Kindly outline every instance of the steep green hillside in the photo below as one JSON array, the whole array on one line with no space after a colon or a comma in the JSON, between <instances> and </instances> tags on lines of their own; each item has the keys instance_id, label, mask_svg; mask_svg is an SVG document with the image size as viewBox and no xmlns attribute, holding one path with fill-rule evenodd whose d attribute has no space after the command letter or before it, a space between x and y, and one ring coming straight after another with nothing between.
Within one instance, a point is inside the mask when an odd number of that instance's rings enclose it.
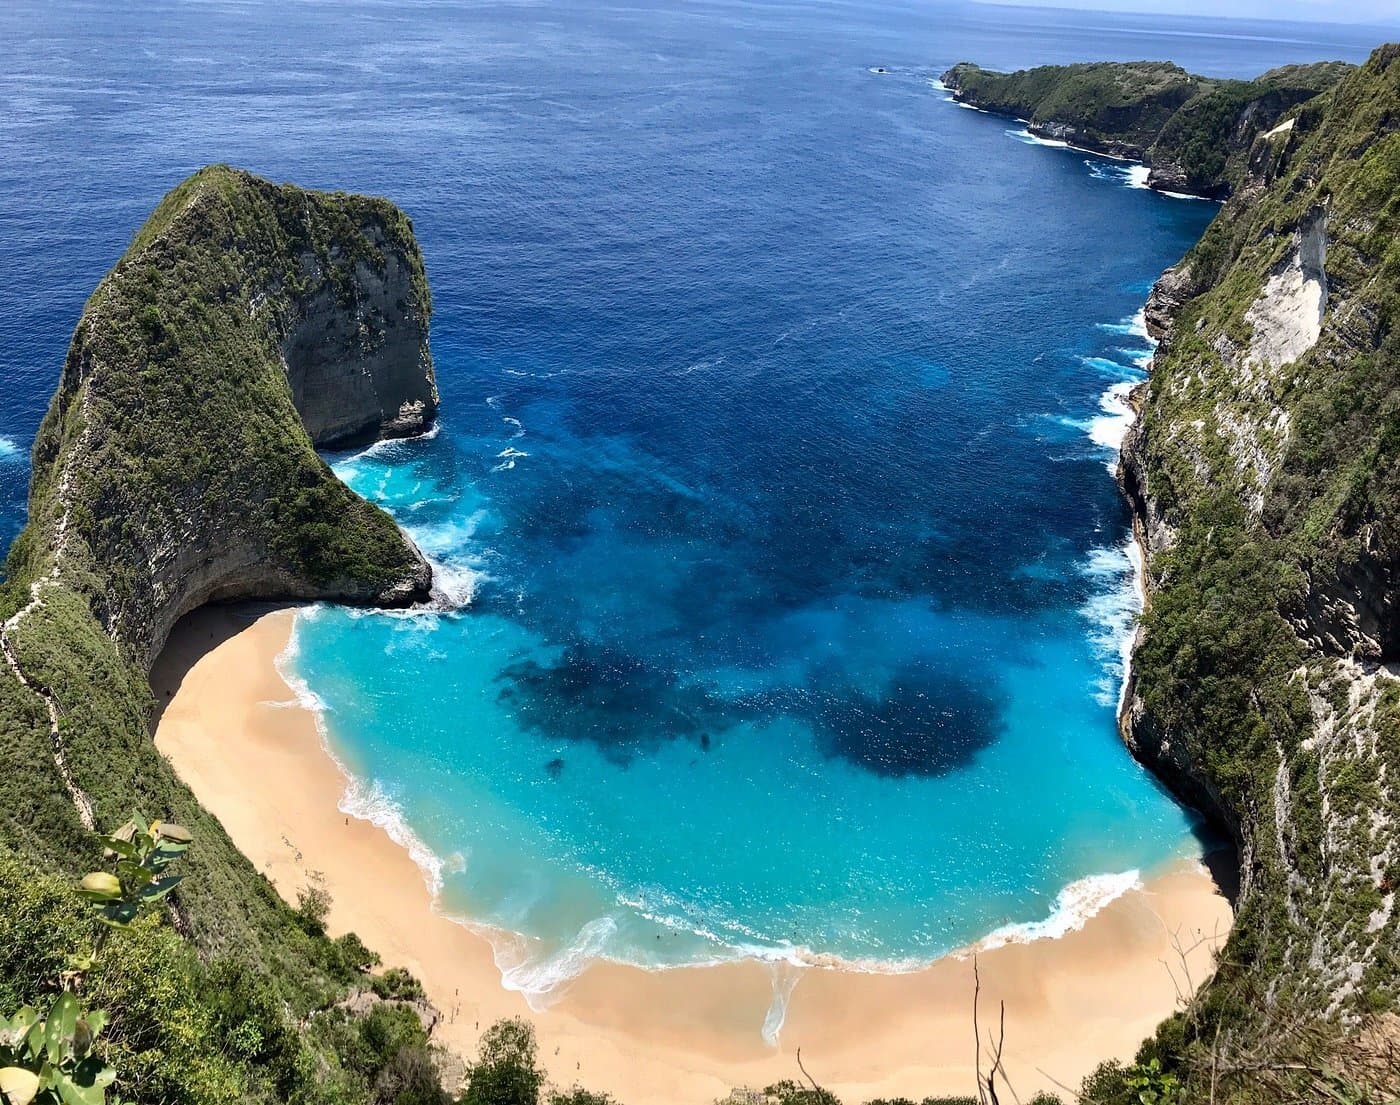
<instances>
[{"instance_id":1,"label":"steep green hillside","mask_svg":"<svg viewBox=\"0 0 1400 1105\"><path fill-rule=\"evenodd\" d=\"M1027 121L1032 133L1089 149L1145 162L1150 168L1151 187L1218 198L1228 195L1242 177L1254 138L1274 127L1289 110L1335 84L1352 67L1339 61L1274 68L1253 81L1212 79L1193 75L1171 63L1142 61L1045 66L1002 75L963 61L942 75L942 80L960 102Z\"/></svg>"},{"instance_id":2,"label":"steep green hillside","mask_svg":"<svg viewBox=\"0 0 1400 1105\"><path fill-rule=\"evenodd\" d=\"M195 833L186 882L171 899L181 935L157 923L120 948L93 987L115 1019L108 1036L123 1095L135 1101L364 1100L367 1075L352 1064L338 1035L349 1031L331 1011L367 958L355 940L331 942L284 904L179 781L149 739L148 663L178 615L211 598L288 595L401 604L427 595L429 567L387 516L346 489L317 455L294 396L308 369L296 346L311 325L321 332L318 392L301 400L318 412L330 401L328 352L346 374L374 376L383 394L360 402L362 421L391 432L402 404L376 400L403 391L412 416L432 417L424 397L435 397L426 347L429 301L421 261L407 218L386 201L277 186L222 166L199 172L169 194L86 305L34 450L29 524L11 551L0 601L0 762L0 1013L51 998L66 960L83 942L70 879L102 860L91 829L119 826L135 807L182 822Z\"/></svg>"},{"instance_id":3,"label":"steep green hillside","mask_svg":"<svg viewBox=\"0 0 1400 1105\"><path fill-rule=\"evenodd\" d=\"M1238 919L1216 979L1186 1013L1164 1026L1151 1050L1185 1076L1192 1101L1321 1099L1348 1079L1394 1086L1397 1069L1384 1055L1396 1038L1394 1011L1400 986L1396 889L1400 873L1400 683L1389 666L1400 657L1400 333L1400 46L1391 45L1296 113L1294 127L1256 138L1240 188L1186 259L1157 283L1149 316L1165 332L1124 457L1124 478L1148 553L1149 607L1137 647L1124 729L1134 752L1233 834L1242 860Z\"/></svg>"}]
</instances>

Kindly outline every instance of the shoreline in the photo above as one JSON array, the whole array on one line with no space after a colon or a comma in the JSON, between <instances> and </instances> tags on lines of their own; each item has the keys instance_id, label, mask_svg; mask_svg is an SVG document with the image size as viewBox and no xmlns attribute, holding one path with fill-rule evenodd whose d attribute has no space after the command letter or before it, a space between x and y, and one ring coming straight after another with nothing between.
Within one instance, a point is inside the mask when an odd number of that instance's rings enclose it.
<instances>
[{"instance_id":1,"label":"shoreline","mask_svg":"<svg viewBox=\"0 0 1400 1105\"><path fill-rule=\"evenodd\" d=\"M956 90L944 84L940 78L934 78L929 82L936 91L947 92L946 102L996 118L1005 119L1022 124L1025 133L1037 143L1054 148L1062 148L1143 168L1150 172L1151 168L1141 156L1135 157L1075 145L1064 140L1047 138L1029 129L1033 124L1031 120L1005 112L993 110L958 98ZM1145 180L1141 188L1169 198L1210 202L1219 205L1225 202L1219 198L1188 192L1181 192L1155 187Z\"/></svg>"},{"instance_id":2,"label":"shoreline","mask_svg":"<svg viewBox=\"0 0 1400 1105\"><path fill-rule=\"evenodd\" d=\"M504 989L491 944L482 930L441 915L419 864L382 827L344 812L348 779L323 742L315 714L303 706L276 666L292 635L293 609L208 607L182 620L153 668L156 745L243 852L290 903L313 881L331 894L330 933L353 930L390 965L414 972L444 1016L433 1039L469 1059L482 1030L500 1017L523 1016L536 1026L542 1063L556 1084L610 1092L624 1105L710 1103L737 1087L759 1087L797 1075L796 1048L818 1081L853 1105L877 1096L967 1094L976 1090L970 1041L973 957L954 954L910 973L873 973L755 960L653 971L607 962L592 964L545 1013L532 1011L522 994ZM1006 1001L1006 1069L1019 1096L1072 1087L1102 1059L1125 1058L1206 976L1232 921L1229 905L1202 864L1182 861L1113 899L1076 930L978 952L984 1014ZM776 1048L762 1038L776 995L787 1000Z\"/></svg>"}]
</instances>

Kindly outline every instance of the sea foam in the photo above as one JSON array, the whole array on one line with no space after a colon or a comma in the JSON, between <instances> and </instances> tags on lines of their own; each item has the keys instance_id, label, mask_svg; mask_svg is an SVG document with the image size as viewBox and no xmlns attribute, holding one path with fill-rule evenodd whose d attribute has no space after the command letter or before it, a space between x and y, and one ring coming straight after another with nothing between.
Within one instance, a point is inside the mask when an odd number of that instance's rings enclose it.
<instances>
[{"instance_id":1,"label":"sea foam","mask_svg":"<svg viewBox=\"0 0 1400 1105\"><path fill-rule=\"evenodd\" d=\"M1019 129L1007 129L1006 134L1023 143L1061 149L1067 149L1072 148L1069 143L1061 140L1045 138L1034 134L1024 127Z\"/></svg>"},{"instance_id":2,"label":"sea foam","mask_svg":"<svg viewBox=\"0 0 1400 1105\"><path fill-rule=\"evenodd\" d=\"M1141 873L1135 869L1124 872L1091 876L1070 883L1059 892L1049 916L1039 921L1010 924L997 929L960 954L964 955L989 951L1012 944L1024 944L1039 940L1059 938L1081 929L1095 915L1124 894L1142 888Z\"/></svg>"},{"instance_id":3,"label":"sea foam","mask_svg":"<svg viewBox=\"0 0 1400 1105\"><path fill-rule=\"evenodd\" d=\"M492 944L494 957L504 988L521 993L534 1012L543 1012L562 998L571 983L595 962L607 958L609 945L619 928L616 918L603 915L584 924L570 942L556 952L540 955L537 942L502 930L470 926L488 937Z\"/></svg>"},{"instance_id":4,"label":"sea foam","mask_svg":"<svg viewBox=\"0 0 1400 1105\"><path fill-rule=\"evenodd\" d=\"M330 739L326 715L332 710L296 670L296 660L300 650L299 631L304 619L317 618L325 608L319 605L297 611L287 644L273 661L279 675L293 693L297 705L307 710L313 717L323 749L335 765L346 784L337 808L343 813L371 823L384 830L391 840L408 854L418 867L431 894L435 899L442 889L444 863L414 832L407 822L400 807L375 779L367 784L358 778L337 755Z\"/></svg>"},{"instance_id":5,"label":"sea foam","mask_svg":"<svg viewBox=\"0 0 1400 1105\"><path fill-rule=\"evenodd\" d=\"M1142 607L1140 584L1140 554L1134 538L1130 536L1119 546L1093 549L1081 567L1082 574L1094 583L1096 590L1081 608L1081 614L1090 625L1090 640L1103 665L1103 676L1097 681L1095 698L1101 705L1120 708L1125 694L1135 626Z\"/></svg>"},{"instance_id":6,"label":"sea foam","mask_svg":"<svg viewBox=\"0 0 1400 1105\"><path fill-rule=\"evenodd\" d=\"M1100 397L1099 406L1102 413L1090 421L1088 431L1090 438L1095 444L1112 451L1113 456L1107 463L1110 473L1116 472L1118 459L1117 454L1136 416L1129 398L1136 385L1136 381L1120 381L1110 386Z\"/></svg>"}]
</instances>

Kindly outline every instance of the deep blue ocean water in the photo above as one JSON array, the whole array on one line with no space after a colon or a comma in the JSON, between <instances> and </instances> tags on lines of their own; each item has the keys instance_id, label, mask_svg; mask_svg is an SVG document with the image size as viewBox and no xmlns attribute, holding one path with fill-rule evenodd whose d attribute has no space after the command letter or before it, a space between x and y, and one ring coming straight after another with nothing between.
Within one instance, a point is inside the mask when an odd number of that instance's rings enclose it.
<instances>
[{"instance_id":1,"label":"deep blue ocean water","mask_svg":"<svg viewBox=\"0 0 1400 1105\"><path fill-rule=\"evenodd\" d=\"M1049 934L1160 863L1200 850L1188 817L1126 755L1113 732L1123 644L1135 611L1125 515L1109 473L1130 387L1150 349L1134 317L1154 276L1195 241L1214 208L1148 193L1131 166L1033 142L1014 124L952 105L934 78L963 57L998 67L1099 58L1167 57L1205 73L1245 77L1286 61L1363 57L1381 35L1364 29L892 3L337 3L75 4L11 0L0 12L0 507L7 542L23 523L25 456L83 300L162 193L199 164L222 159L282 180L390 195L414 217L435 293L433 345L444 404L435 437L332 458L343 479L393 512L433 558L460 610L402 616L318 609L302 616L286 670L322 703L331 747L357 778L346 808L395 826L440 884L443 909L496 928L506 982L537 997L595 955L660 965L750 954L906 967L985 936Z\"/></svg>"}]
</instances>

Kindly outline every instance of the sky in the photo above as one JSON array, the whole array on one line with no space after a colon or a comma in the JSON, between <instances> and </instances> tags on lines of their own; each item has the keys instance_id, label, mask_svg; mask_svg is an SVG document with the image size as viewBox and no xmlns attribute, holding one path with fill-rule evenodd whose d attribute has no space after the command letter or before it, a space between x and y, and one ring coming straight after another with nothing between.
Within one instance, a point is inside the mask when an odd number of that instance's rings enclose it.
<instances>
[{"instance_id":1,"label":"sky","mask_svg":"<svg viewBox=\"0 0 1400 1105\"><path fill-rule=\"evenodd\" d=\"M997 2L1031 6L1047 6L1106 11L1127 11L1159 14L1198 15L1340 23L1367 23L1400 27L1400 0L997 0Z\"/></svg>"}]
</instances>

